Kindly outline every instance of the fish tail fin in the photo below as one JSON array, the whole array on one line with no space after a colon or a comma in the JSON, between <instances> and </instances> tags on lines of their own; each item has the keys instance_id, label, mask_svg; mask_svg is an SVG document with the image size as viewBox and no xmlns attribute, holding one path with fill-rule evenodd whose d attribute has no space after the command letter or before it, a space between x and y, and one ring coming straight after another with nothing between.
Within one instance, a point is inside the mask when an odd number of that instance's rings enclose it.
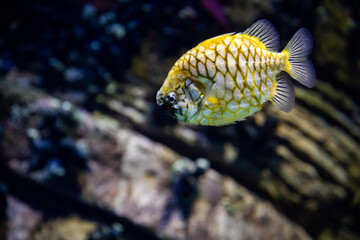
<instances>
[{"instance_id":1,"label":"fish tail fin","mask_svg":"<svg viewBox=\"0 0 360 240\"><path fill-rule=\"evenodd\" d=\"M312 63L308 58L311 52L313 45L313 41L311 35L307 29L301 28L296 32L287 45L283 51L283 52L287 53L288 59L287 66L285 71L290 74L290 76L296 80L303 85L310 88L314 86L315 82L315 71L314 67Z\"/></svg>"},{"instance_id":2,"label":"fish tail fin","mask_svg":"<svg viewBox=\"0 0 360 240\"><path fill-rule=\"evenodd\" d=\"M274 96L270 101L279 109L286 112L290 112L294 105L295 101L295 91L291 81L290 77L287 73L283 72L281 72L276 76L277 80L277 83L276 92Z\"/></svg>"}]
</instances>

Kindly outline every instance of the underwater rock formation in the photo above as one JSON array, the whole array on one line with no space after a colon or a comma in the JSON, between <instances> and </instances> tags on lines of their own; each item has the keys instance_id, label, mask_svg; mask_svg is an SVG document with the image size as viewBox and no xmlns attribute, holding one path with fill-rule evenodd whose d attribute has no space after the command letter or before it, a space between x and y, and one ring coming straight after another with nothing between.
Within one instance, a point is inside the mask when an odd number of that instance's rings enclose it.
<instances>
[{"instance_id":1,"label":"underwater rock formation","mask_svg":"<svg viewBox=\"0 0 360 240\"><path fill-rule=\"evenodd\" d=\"M212 239L236 239L240 234L250 239L267 237L269 239L311 239L302 228L293 223L267 203L257 197L230 178L224 176L213 170L207 170L206 160L201 160L198 164L201 170L193 172L198 179L195 187L188 190L197 192L191 204L191 211L186 219L181 212L180 205L174 207L168 204L175 199L181 204L186 201L173 191L175 175L171 178L172 165L177 164L175 168L180 169L176 161L184 158L169 148L133 131L129 126L120 124L111 117L98 113L91 116L83 116L81 123L87 126L86 134L75 141L88 151L89 158L87 162L90 169L79 174L78 178L81 183L81 196L88 201L128 218L138 224L144 225L156 232L159 237L169 239L197 239L201 238ZM76 228L81 236L89 235L94 225L71 218L56 219L41 226L38 230L31 228L36 239L42 239L47 236L61 236L68 239L64 233L68 225L70 229L79 224L84 227ZM31 106L22 105L22 113L38 109L40 103L43 110L55 111L59 105L50 104L56 100L49 97L46 104L42 95L36 96L35 91ZM3 93L3 102L8 102L21 87L14 79L10 82L2 81L0 88ZM15 170L25 175L30 164L22 161L10 151L5 154L8 164ZM27 126L33 121L31 117L27 118L19 117L18 120ZM29 173L28 177L42 181L39 174L47 169L41 169L35 175ZM27 140L18 134L17 141ZM9 139L5 139L3 143L9 145ZM180 184L185 183L178 182L175 188L179 189ZM22 98L18 95L18 103L22 102ZM12 84L13 88L7 88L8 84ZM164 219L164 214L168 214L168 218ZM31 87L26 90L32 92ZM50 231L46 228L58 230ZM14 190L10 188L10 194ZM9 209L14 208L10 204Z\"/></svg>"},{"instance_id":2,"label":"underwater rock formation","mask_svg":"<svg viewBox=\"0 0 360 240\"><path fill-rule=\"evenodd\" d=\"M63 233L76 227L80 238L87 239L238 239L240 234L245 239L338 239L355 240L360 238L358 224L360 220L360 165L359 56L359 27L356 15L359 11L359 1L321 0L317 1L224 1L224 11L233 30L240 31L258 19L265 17L276 25L285 43L299 27L308 27L315 40L313 59L318 74L314 89L305 89L296 85L296 104L291 113L284 113L275 109L270 103L252 117L238 124L217 128L186 125L166 116L155 106L155 94L173 63L180 55L203 39L220 34L223 29L198 1L154 1L150 4L145 1L90 1L87 5L65 2L54 15L58 2L47 3L45 7L37 2L31 9L39 9L39 19L49 18L55 27L43 26L34 32L27 26L40 21L33 13L22 14L28 3L21 10L12 3L10 9L19 20L1 14L0 55L0 162L0 187L0 201L8 203L0 213L8 212L4 222L0 220L0 238L25 239L31 236L39 240L60 237L68 239ZM198 158L207 158L210 168L199 174L194 170ZM191 159L181 171L186 171L174 178L174 170L183 159ZM21 221L10 216L24 216Z\"/></svg>"}]
</instances>

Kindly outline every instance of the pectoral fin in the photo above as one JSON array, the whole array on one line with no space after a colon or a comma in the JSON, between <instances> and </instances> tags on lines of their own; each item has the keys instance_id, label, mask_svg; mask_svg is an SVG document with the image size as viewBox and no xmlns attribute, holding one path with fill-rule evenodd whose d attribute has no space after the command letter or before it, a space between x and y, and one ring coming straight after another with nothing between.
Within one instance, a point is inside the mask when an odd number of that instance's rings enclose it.
<instances>
[{"instance_id":1,"label":"pectoral fin","mask_svg":"<svg viewBox=\"0 0 360 240\"><path fill-rule=\"evenodd\" d=\"M210 90L210 92L205 102L206 106L212 109L217 107L220 106L220 99L222 99L224 97L225 93L225 89L224 85L218 82L214 83Z\"/></svg>"},{"instance_id":2,"label":"pectoral fin","mask_svg":"<svg viewBox=\"0 0 360 240\"><path fill-rule=\"evenodd\" d=\"M220 101L217 98L213 97L208 97L205 102L205 104L208 108L212 109L216 108L220 105Z\"/></svg>"}]
</instances>

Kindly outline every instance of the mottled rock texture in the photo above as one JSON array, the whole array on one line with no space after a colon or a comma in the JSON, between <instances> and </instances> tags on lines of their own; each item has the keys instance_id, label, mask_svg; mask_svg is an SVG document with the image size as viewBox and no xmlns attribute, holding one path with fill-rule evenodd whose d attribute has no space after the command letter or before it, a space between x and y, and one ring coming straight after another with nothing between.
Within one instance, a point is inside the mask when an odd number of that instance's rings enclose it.
<instances>
[{"instance_id":1,"label":"mottled rock texture","mask_svg":"<svg viewBox=\"0 0 360 240\"><path fill-rule=\"evenodd\" d=\"M307 26L315 39L312 60L318 73L315 88L307 89L296 85L296 105L290 113L279 112L271 103L265 105L263 110L243 122L219 128L192 126L177 122L163 114L155 105L155 95L170 68L179 56L199 41L221 33L220 25L209 24L210 18L193 0L182 3L190 5L185 8L180 4L161 8L161 14L175 17L169 23L152 18L151 5L132 5L131 17L140 9L145 18L139 17L140 29L129 19L125 19L134 30L126 32L131 39L135 39L123 53L116 55L124 40L106 41L109 33L99 21L111 17L111 13L100 14L89 21L102 37L93 42L91 51L82 48L79 56L73 48L62 62L43 58L44 51L34 51L41 46L28 44L28 48L15 49L39 53L31 63L14 67L4 75L5 60L1 62L0 95L0 184L7 186L0 193L0 198L6 201L7 219L0 219L0 239L82 239L287 239L360 240L360 119L359 102L360 80L359 25L356 17L360 8L359 1L312 0L305 1L224 1L224 11L234 31L242 31L257 19L267 18L275 25L280 34L283 48L297 29ZM197 176L190 172L174 180L174 164L187 158L193 161L201 157L209 160L210 168ZM63 83L77 76L81 67L67 67L65 63L72 64L80 56L84 56L81 66L89 69L83 74L95 72L101 79L100 83L93 75L89 84L69 82L70 90ZM96 51L96 42L101 43L112 53L110 60L104 57L104 52ZM61 88L49 89L47 84L60 79ZM123 56L121 69L110 61ZM153 27L145 31L141 26L150 19ZM103 9L111 8L113 1L104 1ZM56 49L63 47L62 40L56 39ZM20 54L19 62L26 61L26 55ZM192 25L200 31L194 33Z\"/></svg>"}]
</instances>

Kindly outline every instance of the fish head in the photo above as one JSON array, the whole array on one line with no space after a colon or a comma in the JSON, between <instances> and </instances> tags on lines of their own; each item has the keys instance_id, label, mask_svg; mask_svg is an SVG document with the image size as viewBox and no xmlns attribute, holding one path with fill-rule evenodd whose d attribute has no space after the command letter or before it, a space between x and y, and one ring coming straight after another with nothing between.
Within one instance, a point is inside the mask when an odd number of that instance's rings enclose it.
<instances>
[{"instance_id":1,"label":"fish head","mask_svg":"<svg viewBox=\"0 0 360 240\"><path fill-rule=\"evenodd\" d=\"M170 72L163 85L158 92L156 97L158 105L167 113L173 116L179 120L187 122L194 118L200 109L202 100L204 96L204 88L201 83L188 72L186 71L170 71Z\"/></svg>"}]
</instances>

